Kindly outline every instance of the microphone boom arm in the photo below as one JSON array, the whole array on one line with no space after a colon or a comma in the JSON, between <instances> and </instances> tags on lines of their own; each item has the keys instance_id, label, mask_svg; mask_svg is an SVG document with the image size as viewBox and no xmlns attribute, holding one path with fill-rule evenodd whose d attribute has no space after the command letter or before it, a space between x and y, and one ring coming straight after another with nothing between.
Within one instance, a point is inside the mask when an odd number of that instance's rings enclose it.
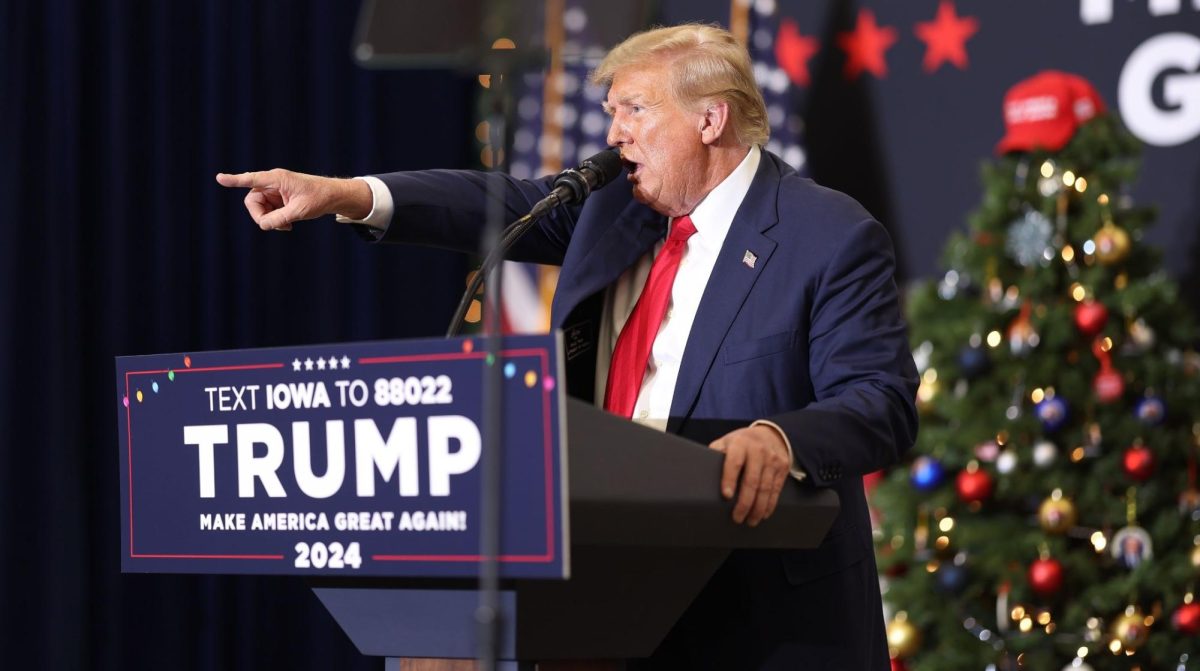
<instances>
[{"instance_id":1,"label":"microphone boom arm","mask_svg":"<svg viewBox=\"0 0 1200 671\"><path fill-rule=\"evenodd\" d=\"M467 312L484 279L493 267L500 262L511 247L537 220L549 212L553 205L537 215L532 211L517 220L504 229L500 242L484 259L480 267L472 278L459 302L446 334L447 338L456 337L460 332ZM538 202L538 206L546 202L548 198Z\"/></svg>"}]
</instances>

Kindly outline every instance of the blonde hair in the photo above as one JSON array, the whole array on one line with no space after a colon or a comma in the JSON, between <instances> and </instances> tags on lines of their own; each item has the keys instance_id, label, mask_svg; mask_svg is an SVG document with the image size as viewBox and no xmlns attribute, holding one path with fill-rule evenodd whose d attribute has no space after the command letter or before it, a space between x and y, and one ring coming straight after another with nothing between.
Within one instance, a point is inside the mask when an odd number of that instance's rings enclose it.
<instances>
[{"instance_id":1,"label":"blonde hair","mask_svg":"<svg viewBox=\"0 0 1200 671\"><path fill-rule=\"evenodd\" d=\"M669 59L670 75L669 89L676 101L688 108L702 107L715 99L729 104L731 125L738 143L764 145L769 137L769 126L764 99L755 81L749 54L742 44L728 31L716 25L691 23L668 27L660 27L634 34L611 50L591 75L591 83L607 88L611 85L616 74L623 69L657 58Z\"/></svg>"}]
</instances>

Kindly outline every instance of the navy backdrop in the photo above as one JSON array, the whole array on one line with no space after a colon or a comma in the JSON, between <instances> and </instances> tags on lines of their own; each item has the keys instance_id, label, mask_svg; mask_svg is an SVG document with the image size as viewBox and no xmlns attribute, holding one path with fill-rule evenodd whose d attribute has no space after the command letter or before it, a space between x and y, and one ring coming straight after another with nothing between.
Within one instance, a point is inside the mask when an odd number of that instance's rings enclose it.
<instances>
[{"instance_id":1,"label":"navy backdrop","mask_svg":"<svg viewBox=\"0 0 1200 671\"><path fill-rule=\"evenodd\" d=\"M167 2L104 0L0 0L0 202L4 206L0 269L0 661L29 660L35 668L379 668L357 654L301 583L289 579L120 575L118 568L117 448L111 394L114 355L436 335L449 317L467 269L465 259L438 251L367 247L345 230L319 222L290 234L260 232L248 222L238 197L214 186L213 173L277 166L344 176L388 169L471 166L477 161L475 80L448 72L380 72L359 70L349 56L357 3L322 0ZM1200 36L1200 2L1106 2L1113 15L1104 21L1105 0L958 0L957 13L978 18L965 69L946 64L926 73L914 25L934 18L938 1L755 1L775 17L761 28L774 33L782 16L820 43L807 65L812 81L791 91L794 106L803 112L810 170L818 180L852 193L890 226L901 254L903 279L933 275L942 241L979 199L977 167L1002 133L1000 106L1006 87L1044 67L1058 67L1087 75L1115 109L1122 72L1135 48L1168 31ZM1179 142L1147 149L1145 174L1132 195L1161 206L1162 222L1149 239L1168 248L1166 264L1194 305L1200 292L1196 266L1200 143L1186 128L1200 113L1199 60L1179 50L1142 89L1156 110L1177 119ZM837 35L854 28L864 8L896 32L884 73L847 77ZM663 19L727 20L728 1L661 2Z\"/></svg>"},{"instance_id":2,"label":"navy backdrop","mask_svg":"<svg viewBox=\"0 0 1200 671\"><path fill-rule=\"evenodd\" d=\"M340 1L113 2L0 3L4 56L0 64L0 199L6 209L0 255L0 381L0 539L0 667L27 658L31 664L8 668L99 669L379 668L358 654L298 580L120 575L117 548L118 496L112 384L115 355L434 335L450 317L467 266L459 256L438 251L367 247L346 229L315 225L298 235L264 234L247 221L239 197L216 186L214 173L280 165L329 174L356 174L392 168L447 167L469 163L467 142L474 114L473 81L444 73L371 73L355 67L347 56L357 7Z\"/></svg>"}]
</instances>

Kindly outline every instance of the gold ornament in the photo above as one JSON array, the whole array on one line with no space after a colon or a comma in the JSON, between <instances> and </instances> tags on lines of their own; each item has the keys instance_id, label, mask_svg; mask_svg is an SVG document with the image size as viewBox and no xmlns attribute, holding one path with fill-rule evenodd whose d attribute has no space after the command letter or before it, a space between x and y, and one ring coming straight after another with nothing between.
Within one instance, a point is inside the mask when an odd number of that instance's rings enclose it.
<instances>
[{"instance_id":1,"label":"gold ornament","mask_svg":"<svg viewBox=\"0 0 1200 671\"><path fill-rule=\"evenodd\" d=\"M895 617L886 627L886 633L890 656L894 658L907 658L916 653L920 645L921 639L920 631L907 620L907 613L902 611L897 613Z\"/></svg>"},{"instance_id":2,"label":"gold ornament","mask_svg":"<svg viewBox=\"0 0 1200 671\"><path fill-rule=\"evenodd\" d=\"M1111 265L1119 262L1127 256L1130 250L1130 238L1127 232L1116 226L1111 220L1105 222L1103 226L1098 230L1093 239L1096 247L1095 253L1098 260L1105 265Z\"/></svg>"},{"instance_id":3,"label":"gold ornament","mask_svg":"<svg viewBox=\"0 0 1200 671\"><path fill-rule=\"evenodd\" d=\"M1190 554L1190 562L1193 567L1199 571L1200 571L1200 544L1196 544L1193 548Z\"/></svg>"},{"instance_id":4,"label":"gold ornament","mask_svg":"<svg viewBox=\"0 0 1200 671\"><path fill-rule=\"evenodd\" d=\"M1156 335L1154 330L1146 323L1144 319L1140 317L1129 323L1128 328L1129 341L1137 352L1144 352L1154 346L1156 341Z\"/></svg>"},{"instance_id":5,"label":"gold ornament","mask_svg":"<svg viewBox=\"0 0 1200 671\"><path fill-rule=\"evenodd\" d=\"M1113 641L1110 648L1116 655L1122 651L1136 652L1147 640L1149 632L1149 627L1146 616L1135 606L1129 606L1124 613L1115 619L1111 629L1111 633Z\"/></svg>"},{"instance_id":6,"label":"gold ornament","mask_svg":"<svg viewBox=\"0 0 1200 671\"><path fill-rule=\"evenodd\" d=\"M1047 533L1056 534L1063 534L1075 525L1077 518L1077 513L1075 505L1069 498L1063 497L1061 490L1055 489L1051 496L1045 499L1040 506L1038 512L1038 518L1041 526Z\"/></svg>"},{"instance_id":7,"label":"gold ornament","mask_svg":"<svg viewBox=\"0 0 1200 671\"><path fill-rule=\"evenodd\" d=\"M940 390L940 384L936 379L932 382L922 381L919 386L916 402L917 408L921 415L926 416L932 413L936 406L935 401Z\"/></svg>"}]
</instances>

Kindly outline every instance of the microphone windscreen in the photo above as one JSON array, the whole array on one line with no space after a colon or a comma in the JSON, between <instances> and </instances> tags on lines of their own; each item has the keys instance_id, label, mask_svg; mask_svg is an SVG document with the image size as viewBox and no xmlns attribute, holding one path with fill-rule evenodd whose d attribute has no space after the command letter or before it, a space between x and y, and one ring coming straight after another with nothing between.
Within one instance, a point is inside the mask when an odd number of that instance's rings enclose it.
<instances>
[{"instance_id":1,"label":"microphone windscreen","mask_svg":"<svg viewBox=\"0 0 1200 671\"><path fill-rule=\"evenodd\" d=\"M619 175L623 168L623 163L620 158L619 149L611 148L602 151L584 160L579 167L590 169L595 175L596 182L592 185L593 189L601 188Z\"/></svg>"}]
</instances>

